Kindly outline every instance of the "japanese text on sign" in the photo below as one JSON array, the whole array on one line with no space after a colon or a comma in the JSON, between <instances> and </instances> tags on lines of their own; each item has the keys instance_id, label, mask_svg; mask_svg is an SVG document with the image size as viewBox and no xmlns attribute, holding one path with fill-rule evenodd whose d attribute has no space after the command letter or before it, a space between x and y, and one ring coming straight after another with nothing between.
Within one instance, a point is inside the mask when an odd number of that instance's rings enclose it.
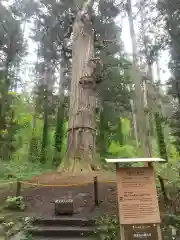
<instances>
[{"instance_id":1,"label":"japanese text on sign","mask_svg":"<svg viewBox=\"0 0 180 240\"><path fill-rule=\"evenodd\" d=\"M118 197L120 216L120 224L133 224L156 223L160 223L160 217L158 203L154 173L153 168L141 167L135 168L123 168L117 169L117 179L118 193Z\"/></svg>"}]
</instances>

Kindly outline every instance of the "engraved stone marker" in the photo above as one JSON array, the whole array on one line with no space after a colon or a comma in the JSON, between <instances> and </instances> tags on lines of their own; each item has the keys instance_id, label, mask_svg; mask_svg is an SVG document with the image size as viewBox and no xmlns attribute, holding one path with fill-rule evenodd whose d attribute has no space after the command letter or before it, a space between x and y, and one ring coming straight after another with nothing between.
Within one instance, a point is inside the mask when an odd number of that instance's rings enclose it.
<instances>
[{"instance_id":1,"label":"engraved stone marker","mask_svg":"<svg viewBox=\"0 0 180 240\"><path fill-rule=\"evenodd\" d=\"M56 200L55 203L55 215L72 215L74 212L74 208L73 199L67 198L62 198L64 199Z\"/></svg>"}]
</instances>

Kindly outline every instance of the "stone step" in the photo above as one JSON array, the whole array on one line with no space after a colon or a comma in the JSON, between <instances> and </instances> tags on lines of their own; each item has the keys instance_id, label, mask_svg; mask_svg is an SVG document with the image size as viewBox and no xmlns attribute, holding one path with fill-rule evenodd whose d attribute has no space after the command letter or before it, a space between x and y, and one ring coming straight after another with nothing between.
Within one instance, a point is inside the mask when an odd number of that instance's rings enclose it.
<instances>
[{"instance_id":1,"label":"stone step","mask_svg":"<svg viewBox=\"0 0 180 240\"><path fill-rule=\"evenodd\" d=\"M93 226L95 221L84 218L65 217L60 217L58 218L39 218L34 221L33 224L37 226L72 226L80 226L78 227L85 226Z\"/></svg>"},{"instance_id":2,"label":"stone step","mask_svg":"<svg viewBox=\"0 0 180 240\"><path fill-rule=\"evenodd\" d=\"M33 236L50 237L74 237L86 237L90 236L93 232L93 228L91 227L69 227L65 226L61 227L55 226L38 226L40 227L36 227L29 229L29 233L33 235Z\"/></svg>"}]
</instances>

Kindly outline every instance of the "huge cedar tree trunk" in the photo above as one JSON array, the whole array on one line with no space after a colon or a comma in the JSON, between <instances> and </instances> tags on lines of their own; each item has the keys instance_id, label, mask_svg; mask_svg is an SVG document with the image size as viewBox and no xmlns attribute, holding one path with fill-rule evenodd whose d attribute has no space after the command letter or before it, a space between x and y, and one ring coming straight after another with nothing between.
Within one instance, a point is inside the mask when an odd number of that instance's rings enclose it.
<instances>
[{"instance_id":1,"label":"huge cedar tree trunk","mask_svg":"<svg viewBox=\"0 0 180 240\"><path fill-rule=\"evenodd\" d=\"M74 23L73 30L72 62L72 75L70 97L69 117L68 130L68 138L67 155L62 164L61 165L61 170L69 171L73 172L80 171L87 171L91 170L91 165L95 156L95 140L96 132L95 119L96 97L95 80L93 76L95 66L94 49L94 34L93 27L91 19L92 15L92 11L93 1L89 0L84 5L81 11L77 15Z\"/></svg>"}]
</instances>

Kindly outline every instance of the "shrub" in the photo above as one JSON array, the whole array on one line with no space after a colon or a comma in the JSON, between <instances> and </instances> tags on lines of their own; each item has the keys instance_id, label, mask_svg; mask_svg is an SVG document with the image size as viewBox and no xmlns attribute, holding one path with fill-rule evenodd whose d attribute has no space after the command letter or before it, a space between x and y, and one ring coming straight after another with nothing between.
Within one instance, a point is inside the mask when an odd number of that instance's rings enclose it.
<instances>
[{"instance_id":1,"label":"shrub","mask_svg":"<svg viewBox=\"0 0 180 240\"><path fill-rule=\"evenodd\" d=\"M8 196L6 200L6 208L12 210L24 210L25 208L24 198L21 196L18 197L14 197Z\"/></svg>"},{"instance_id":2,"label":"shrub","mask_svg":"<svg viewBox=\"0 0 180 240\"><path fill-rule=\"evenodd\" d=\"M97 217L99 218L95 219L96 228L93 235L98 240L116 240L120 238L120 228L119 223L117 217L118 216L112 216L104 215L106 216Z\"/></svg>"}]
</instances>

